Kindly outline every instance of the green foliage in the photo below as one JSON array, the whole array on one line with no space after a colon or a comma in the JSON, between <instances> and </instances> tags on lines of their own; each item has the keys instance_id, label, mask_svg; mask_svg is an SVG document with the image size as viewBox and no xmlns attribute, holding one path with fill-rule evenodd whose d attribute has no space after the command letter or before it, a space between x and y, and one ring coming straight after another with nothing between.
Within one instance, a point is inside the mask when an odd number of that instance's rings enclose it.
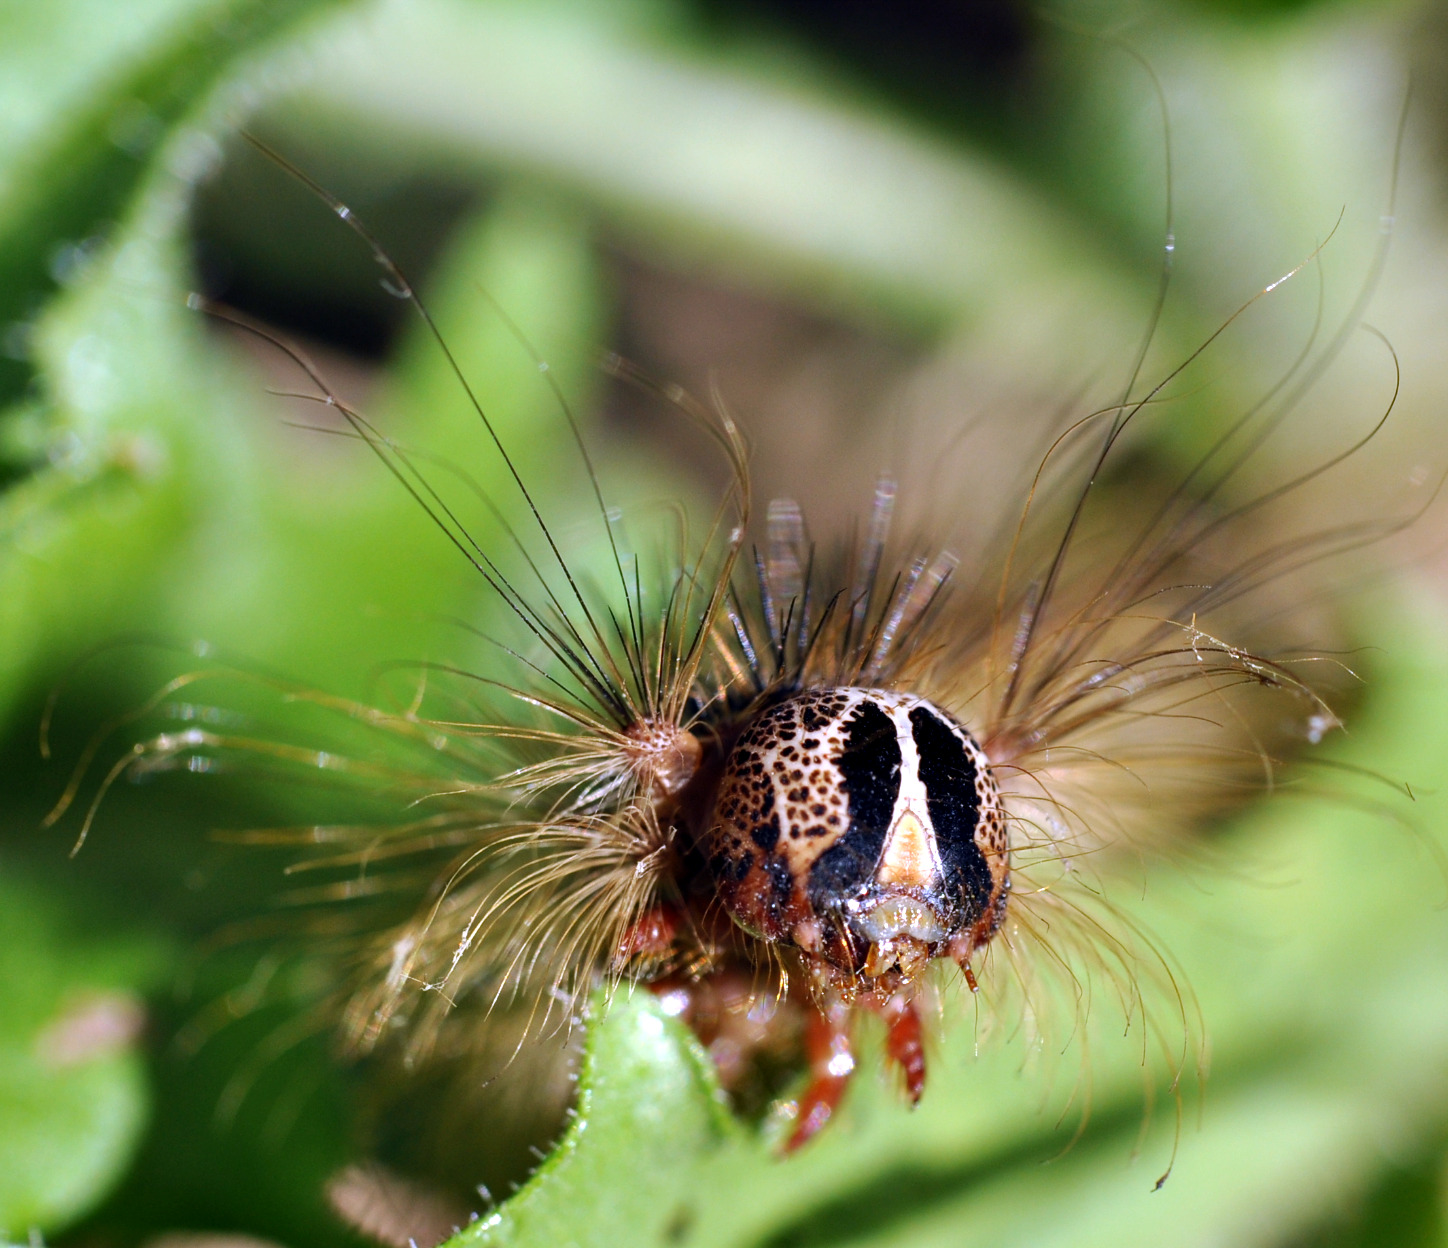
<instances>
[{"instance_id":1,"label":"green foliage","mask_svg":"<svg viewBox=\"0 0 1448 1248\"><path fill-rule=\"evenodd\" d=\"M479 1247L502 1244L615 1243L647 1244L692 1241L700 1203L729 1144L739 1145L742 1132L725 1107L709 1059L684 1025L665 1016L647 992L622 993L607 1010L598 1002L599 1021L590 1027L575 1115L550 1156L529 1182L495 1213L459 1234L451 1243Z\"/></svg>"},{"instance_id":2,"label":"green foliage","mask_svg":"<svg viewBox=\"0 0 1448 1248\"><path fill-rule=\"evenodd\" d=\"M31 1228L68 1224L92 1208L124 1170L145 1126L148 1102L143 1061L137 1043L144 1016L139 994L155 985L163 961L160 949L114 932L78 933L56 900L21 875L0 876L0 983L5 986L0 1012L0 1233L22 1239Z\"/></svg>"}]
</instances>

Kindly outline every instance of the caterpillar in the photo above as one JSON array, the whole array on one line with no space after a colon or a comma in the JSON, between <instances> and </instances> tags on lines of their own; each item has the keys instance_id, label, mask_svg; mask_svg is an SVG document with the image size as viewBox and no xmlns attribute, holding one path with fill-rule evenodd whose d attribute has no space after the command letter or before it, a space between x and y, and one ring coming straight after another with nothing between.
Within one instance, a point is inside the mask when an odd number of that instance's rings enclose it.
<instances>
[{"instance_id":1,"label":"caterpillar","mask_svg":"<svg viewBox=\"0 0 1448 1248\"><path fill-rule=\"evenodd\" d=\"M862 1016L879 1017L908 1101L924 1094L931 1000L996 987L1014 977L1025 991L1057 970L1069 986L1081 964L1121 986L1129 1016L1148 1012L1152 977L1166 979L1167 1047L1191 1025L1166 955L1113 908L1095 864L1160 851L1205 812L1273 783L1279 762L1338 727L1333 664L1270 620L1284 593L1278 580L1389 534L1401 520L1293 528L1290 504L1364 446L1392 410L1390 394L1357 439L1278 481L1233 498L1262 441L1291 418L1339 340L1328 338L1184 468L1147 490L1124 484L1142 426L1170 410L1174 387L1212 342L1145 382L1136 369L1114 400L1068 414L1001 476L1025 469L998 533L943 536L911 511L909 483L883 478L851 531L814 535L802 509L786 497L756 505L746 436L722 395L704 403L611 355L606 370L655 396L723 456L729 482L702 528L630 545L581 436L576 447L593 500L593 535L574 555L481 403L476 417L506 469L505 540L497 549L477 541L442 484L449 476L340 397L301 352L280 343L313 386L307 397L378 457L513 618L484 670L421 664L415 699L393 709L265 680L284 697L336 715L348 745L296 743L201 724L166 730L142 742L106 779L247 759L348 782L395 806L393 820L252 833L251 842L307 846L314 899L349 903L361 916L344 941L354 969L338 1009L349 1047L366 1052L401 1041L411 1061L425 1061L461 1029L490 1029L515 1054L533 1037L568 1029L599 986L648 986L708 1044L727 1086L743 1088L761 1055L783 1048L799 1075L785 1150L802 1148L830 1122L854 1074ZM293 170L371 250L393 290L432 324L409 279L344 203ZM370 896L406 913L380 922L366 912Z\"/></svg>"}]
</instances>

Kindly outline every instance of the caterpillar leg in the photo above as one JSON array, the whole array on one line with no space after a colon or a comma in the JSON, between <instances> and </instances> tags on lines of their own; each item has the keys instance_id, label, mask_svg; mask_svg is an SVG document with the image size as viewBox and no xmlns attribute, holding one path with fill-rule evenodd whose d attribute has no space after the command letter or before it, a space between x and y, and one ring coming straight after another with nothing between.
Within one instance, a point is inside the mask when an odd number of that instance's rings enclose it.
<instances>
[{"instance_id":1,"label":"caterpillar leg","mask_svg":"<svg viewBox=\"0 0 1448 1248\"><path fill-rule=\"evenodd\" d=\"M799 1101L799 1113L794 1130L785 1146L786 1154L795 1151L807 1142L825 1126L839 1105L856 1065L849 1033L849 1007L837 1001L821 1009L812 1009L805 1024L804 1045L810 1080Z\"/></svg>"},{"instance_id":2,"label":"caterpillar leg","mask_svg":"<svg viewBox=\"0 0 1448 1248\"><path fill-rule=\"evenodd\" d=\"M925 1084L926 1074L926 1062L922 1024L914 1002L897 993L887 1000L878 1010L887 1027L886 1044L886 1057L899 1068L903 1076L906 1094L912 1106L919 1101Z\"/></svg>"},{"instance_id":3,"label":"caterpillar leg","mask_svg":"<svg viewBox=\"0 0 1448 1248\"><path fill-rule=\"evenodd\" d=\"M614 953L613 962L616 969L622 970L637 958L648 959L661 959L673 950L683 919L677 908L667 904L660 904L645 912L626 929Z\"/></svg>"}]
</instances>

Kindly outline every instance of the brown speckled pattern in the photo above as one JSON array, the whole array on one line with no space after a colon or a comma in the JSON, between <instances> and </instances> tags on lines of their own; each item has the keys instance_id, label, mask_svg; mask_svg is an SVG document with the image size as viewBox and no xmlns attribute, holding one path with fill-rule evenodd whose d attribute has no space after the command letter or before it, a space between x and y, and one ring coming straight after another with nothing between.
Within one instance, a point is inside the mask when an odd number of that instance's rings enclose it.
<instances>
[{"instance_id":1,"label":"brown speckled pattern","mask_svg":"<svg viewBox=\"0 0 1448 1248\"><path fill-rule=\"evenodd\" d=\"M983 751L953 719L922 699L894 692L854 688L809 690L788 698L759 715L737 741L728 758L719 785L714 817L704 845L725 908L747 930L768 940L814 946L821 924L806 894L810 873L821 856L850 831L848 792L838 763L845 746L849 723L862 703L869 702L887 714L896 726L904 760L894 820L908 810L924 825L933 851L935 845L907 714L922 705L944 721L963 745L976 773L974 787L980 818L973 836L991 874L991 896L984 913L961 917L984 939L999 924L1008 887L1009 865L1008 833L999 790ZM910 891L928 895L933 882L923 874Z\"/></svg>"}]
</instances>

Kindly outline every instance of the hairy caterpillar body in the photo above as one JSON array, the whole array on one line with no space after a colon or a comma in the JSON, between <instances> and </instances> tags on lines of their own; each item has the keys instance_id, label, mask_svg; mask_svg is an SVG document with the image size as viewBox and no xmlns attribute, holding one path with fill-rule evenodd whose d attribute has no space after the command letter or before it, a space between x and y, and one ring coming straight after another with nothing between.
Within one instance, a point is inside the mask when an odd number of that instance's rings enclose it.
<instances>
[{"instance_id":1,"label":"hairy caterpillar body","mask_svg":"<svg viewBox=\"0 0 1448 1248\"><path fill-rule=\"evenodd\" d=\"M1396 522L1279 530L1280 505L1352 453L1328 451L1294 477L1227 500L1259 440L1291 414L1300 394L1253 408L1201 457L1147 497L1123 498L1112 474L1181 368L1060 424L1001 533L949 548L900 523L907 488L884 478L853 532L816 537L791 499L755 506L745 436L722 402L704 404L610 357L612 374L649 390L720 449L731 481L703 533L630 549L587 458L604 557L586 565L569 552L480 406L477 415L506 464L521 518L500 550L476 542L423 459L340 399L301 353L285 347L311 379L315 399L377 455L513 615L516 636L498 643L496 670L424 670L414 702L391 710L286 686L283 695L336 713L363 734L344 750L246 737L200 725L145 740L110 776L244 756L328 775L384 795L401 813L392 821L255 833L252 840L316 846L304 862L328 902L407 893L406 913L347 935L354 971L340 1008L349 1044L360 1051L400 1041L414 1061L446 1047L457 1028L495 1028L513 1043L570 1025L599 984L647 984L709 1044L727 1086L745 1082L756 1054L783 1046L807 1072L785 1148L800 1148L829 1122L853 1076L858 1017L878 1015L909 1100L922 1096L927 1074L925 1004L951 966L969 986L1086 963L1124 987L1128 1014L1146 1013L1142 984L1167 962L1115 912L1092 878L1096 859L1157 849L1178 829L1238 791L1263 788L1297 741L1316 741L1338 724L1327 696L1334 670L1253 619L1281 576L1384 535ZM427 318L407 279L341 202L312 187L371 247L395 289ZM1182 1034L1190 1006L1179 997L1167 1006Z\"/></svg>"}]
</instances>

